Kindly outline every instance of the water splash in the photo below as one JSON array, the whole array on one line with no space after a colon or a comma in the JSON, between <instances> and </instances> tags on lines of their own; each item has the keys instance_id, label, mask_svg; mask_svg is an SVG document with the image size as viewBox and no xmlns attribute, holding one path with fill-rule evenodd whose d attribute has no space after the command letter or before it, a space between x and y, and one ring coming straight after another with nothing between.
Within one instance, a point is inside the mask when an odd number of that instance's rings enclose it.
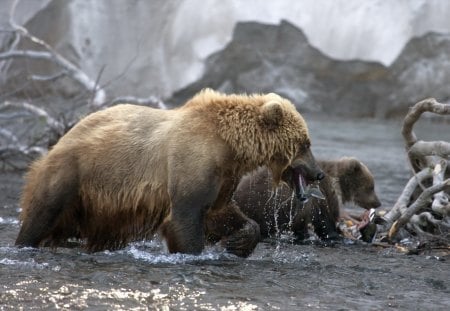
<instances>
[{"instance_id":1,"label":"water splash","mask_svg":"<svg viewBox=\"0 0 450 311\"><path fill-rule=\"evenodd\" d=\"M276 244L276 250L273 249L274 245L271 243L260 243L255 250L255 252L246 260L253 261L267 261L275 263L291 264L294 263L307 263L311 261L316 256L313 252L306 250L303 246L291 244L288 240L292 237L284 234L279 238L273 240Z\"/></svg>"},{"instance_id":2,"label":"water splash","mask_svg":"<svg viewBox=\"0 0 450 311\"><path fill-rule=\"evenodd\" d=\"M291 230L294 220L298 212L296 202L296 198L295 191L292 191L290 196L288 199L282 200L284 197L280 193L282 185L271 192L271 195L269 199L266 203L266 210L273 210L273 217L274 221L275 235L278 237L283 233L285 229ZM288 219L287 228L280 228L279 223L279 212L288 212Z\"/></svg>"},{"instance_id":3,"label":"water splash","mask_svg":"<svg viewBox=\"0 0 450 311\"><path fill-rule=\"evenodd\" d=\"M14 225L19 224L19 220L17 218L11 217L4 217L6 218L0 217L0 224L12 224Z\"/></svg>"},{"instance_id":4,"label":"water splash","mask_svg":"<svg viewBox=\"0 0 450 311\"><path fill-rule=\"evenodd\" d=\"M217 260L221 259L221 255L217 253L211 253L205 252L199 255L179 254L181 253L171 254L155 254L140 250L134 247L132 247L126 252L134 258L139 260L143 260L150 263L155 264L163 263L172 264L182 264L191 262L195 262L209 260Z\"/></svg>"},{"instance_id":5,"label":"water splash","mask_svg":"<svg viewBox=\"0 0 450 311\"><path fill-rule=\"evenodd\" d=\"M182 264L208 261L212 261L232 259L236 259L236 256L228 253L222 248L212 246L208 247L200 254L196 255L178 253L172 254L168 253L164 246L163 242L157 239L154 239L149 241L133 243L125 249L112 252L107 251L103 252L106 255L123 254L133 257L134 259L144 261L153 264Z\"/></svg>"},{"instance_id":6,"label":"water splash","mask_svg":"<svg viewBox=\"0 0 450 311\"><path fill-rule=\"evenodd\" d=\"M7 246L4 246L0 247L0 254L15 254L19 252L19 249L15 247Z\"/></svg>"},{"instance_id":7,"label":"water splash","mask_svg":"<svg viewBox=\"0 0 450 311\"><path fill-rule=\"evenodd\" d=\"M26 268L30 268L42 270L50 267L48 263L38 263L33 259L31 259L23 261L14 259L4 258L0 260L0 265L14 266Z\"/></svg>"}]
</instances>

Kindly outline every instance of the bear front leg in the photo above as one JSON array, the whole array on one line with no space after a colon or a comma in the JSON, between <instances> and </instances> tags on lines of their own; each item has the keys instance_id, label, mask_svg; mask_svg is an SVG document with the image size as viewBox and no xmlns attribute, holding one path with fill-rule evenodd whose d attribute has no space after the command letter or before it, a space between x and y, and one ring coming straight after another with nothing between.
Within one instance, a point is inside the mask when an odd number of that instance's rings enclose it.
<instances>
[{"instance_id":1,"label":"bear front leg","mask_svg":"<svg viewBox=\"0 0 450 311\"><path fill-rule=\"evenodd\" d=\"M160 231L165 240L170 253L177 253L200 254L205 246L205 216L207 211L217 199L221 183L215 165L207 165L195 157L193 158L175 158L171 163L175 172L181 172L183 168L188 167L198 174L171 174L169 181L169 195L171 199L171 209L170 214L160 227ZM196 163L200 166L195 168ZM192 151L192 156L196 153Z\"/></svg>"},{"instance_id":2,"label":"bear front leg","mask_svg":"<svg viewBox=\"0 0 450 311\"><path fill-rule=\"evenodd\" d=\"M160 231L165 240L170 253L177 253L200 254L204 248L205 242L205 233L204 229L205 215L206 211L217 197L218 187L207 185L195 184L191 182L185 182L172 188L172 203L171 212L169 216L160 227Z\"/></svg>"},{"instance_id":3,"label":"bear front leg","mask_svg":"<svg viewBox=\"0 0 450 311\"><path fill-rule=\"evenodd\" d=\"M310 203L308 202L304 204L307 206L305 206L301 207L297 214L294 218L291 229L294 234L296 242L300 242L309 238L308 225L310 219L310 215L309 215L311 207L307 205ZM302 203L297 203L300 204Z\"/></svg>"},{"instance_id":4,"label":"bear front leg","mask_svg":"<svg viewBox=\"0 0 450 311\"><path fill-rule=\"evenodd\" d=\"M204 247L205 239L203 225L203 216L200 214L195 212L191 213L188 217L184 217L176 212L171 215L170 219L166 220L162 225L160 230L165 240L170 253L184 253L197 255L201 253Z\"/></svg>"},{"instance_id":5,"label":"bear front leg","mask_svg":"<svg viewBox=\"0 0 450 311\"><path fill-rule=\"evenodd\" d=\"M211 242L221 241L221 244L225 247L227 251L240 257L248 257L253 251L261 238L259 225L251 219L245 216L234 202L229 202L226 206L220 209L208 211L206 218L206 223L208 238Z\"/></svg>"}]
</instances>

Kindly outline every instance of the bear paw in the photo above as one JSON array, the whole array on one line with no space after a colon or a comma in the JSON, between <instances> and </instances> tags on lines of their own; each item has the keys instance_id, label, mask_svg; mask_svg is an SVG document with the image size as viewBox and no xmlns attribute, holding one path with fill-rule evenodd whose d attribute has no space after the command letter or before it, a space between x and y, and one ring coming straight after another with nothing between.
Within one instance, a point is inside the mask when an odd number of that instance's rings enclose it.
<instances>
[{"instance_id":1,"label":"bear paw","mask_svg":"<svg viewBox=\"0 0 450 311\"><path fill-rule=\"evenodd\" d=\"M221 243L226 249L229 252L237 256L242 257L248 257L252 253L260 239L260 228L258 224L250 219L242 228L231 235L223 239Z\"/></svg>"}]
</instances>

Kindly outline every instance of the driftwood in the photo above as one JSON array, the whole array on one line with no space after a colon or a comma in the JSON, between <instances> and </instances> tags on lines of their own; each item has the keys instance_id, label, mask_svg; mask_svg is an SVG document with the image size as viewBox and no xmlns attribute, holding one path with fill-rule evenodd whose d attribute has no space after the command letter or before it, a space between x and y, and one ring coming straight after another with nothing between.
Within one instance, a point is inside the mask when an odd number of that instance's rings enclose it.
<instances>
[{"instance_id":1,"label":"driftwood","mask_svg":"<svg viewBox=\"0 0 450 311\"><path fill-rule=\"evenodd\" d=\"M427 204L429 203L430 199L434 194L443 190L450 190L450 179L447 179L445 182L434 185L425 189L416 200L416 201L407 208L404 211L398 219L394 222L389 231L388 237L392 239L397 233L399 229L411 221L413 225L419 226L421 223L414 223L412 217L417 214L420 210L424 209ZM428 216L424 218L413 218L417 221L422 221L425 219L429 221L434 224L439 224L442 222L434 218L429 212L425 212Z\"/></svg>"},{"instance_id":2,"label":"driftwood","mask_svg":"<svg viewBox=\"0 0 450 311\"><path fill-rule=\"evenodd\" d=\"M430 168L426 168L421 171L410 178L404 189L402 193L397 200L397 201L393 207L389 212L384 215L384 219L388 224L392 225L394 221L396 221L406 210L409 204L410 199L412 195L418 186L426 179L432 177L432 171Z\"/></svg>"},{"instance_id":3,"label":"driftwood","mask_svg":"<svg viewBox=\"0 0 450 311\"><path fill-rule=\"evenodd\" d=\"M450 105L439 103L433 97L416 103L410 110L403 121L402 133L405 143L405 148L409 159L413 174L393 208L383 216L384 223L382 229L387 231L388 240L392 241L396 239L400 229L404 228L419 237L434 237L448 240L450 224L450 205L449 201L450 185L450 180L446 174L450 153L450 142L440 141L425 142L418 139L413 131L414 124L418 121L424 112L428 112L441 115L450 115Z\"/></svg>"}]
</instances>

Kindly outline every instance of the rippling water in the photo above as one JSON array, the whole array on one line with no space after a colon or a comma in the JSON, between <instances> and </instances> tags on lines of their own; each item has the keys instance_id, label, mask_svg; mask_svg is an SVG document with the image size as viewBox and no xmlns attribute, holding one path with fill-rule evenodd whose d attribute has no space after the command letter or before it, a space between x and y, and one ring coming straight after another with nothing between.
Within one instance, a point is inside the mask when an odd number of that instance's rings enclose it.
<instances>
[{"instance_id":1,"label":"rippling water","mask_svg":"<svg viewBox=\"0 0 450 311\"><path fill-rule=\"evenodd\" d=\"M405 310L448 310L450 305L450 258L434 256L408 256L389 249L383 249L363 244L341 244L331 247L291 244L288 238L281 240L267 240L260 244L250 258L242 259L226 253L218 247L209 247L200 256L168 254L159 240L134 243L119 251L88 254L78 249L18 249L12 246L19 228L17 199L22 180L18 174L1 174L0 186L0 309L9 310L57 309L122 310L384 310L391 308ZM313 142L313 149L317 158L338 158L342 156L355 156L366 163L375 175L376 187L384 208L392 206L409 176L400 133L400 121L381 122L372 120L350 121L339 119L335 120L307 117ZM416 134L423 139L450 140L449 125L427 121L419 124Z\"/></svg>"}]
</instances>

